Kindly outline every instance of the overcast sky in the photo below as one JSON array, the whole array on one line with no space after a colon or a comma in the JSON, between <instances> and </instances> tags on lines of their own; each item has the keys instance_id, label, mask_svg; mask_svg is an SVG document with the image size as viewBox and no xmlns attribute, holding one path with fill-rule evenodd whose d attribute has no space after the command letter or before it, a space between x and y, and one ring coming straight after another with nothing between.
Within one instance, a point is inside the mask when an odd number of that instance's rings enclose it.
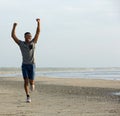
<instances>
[{"instance_id":1,"label":"overcast sky","mask_svg":"<svg viewBox=\"0 0 120 116\"><path fill-rule=\"evenodd\" d=\"M18 46L14 42L10 36L13 23L17 22L18 24L16 32L19 39L24 40L24 33L29 30L32 34L34 36L36 29L37 24L35 19L39 17L41 20L41 32L39 40L36 46L36 52L35 56L36 62L37 67L120 67L120 8L120 4L119 0L0 0L0 43L0 67L20 67L22 62L21 53Z\"/></svg>"}]
</instances>

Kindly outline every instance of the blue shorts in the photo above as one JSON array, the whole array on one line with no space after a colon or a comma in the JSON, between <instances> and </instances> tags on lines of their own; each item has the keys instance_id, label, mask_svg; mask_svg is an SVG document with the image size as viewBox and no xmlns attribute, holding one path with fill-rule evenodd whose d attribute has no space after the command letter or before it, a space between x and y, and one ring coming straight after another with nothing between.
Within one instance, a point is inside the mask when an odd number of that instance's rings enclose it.
<instances>
[{"instance_id":1,"label":"blue shorts","mask_svg":"<svg viewBox=\"0 0 120 116\"><path fill-rule=\"evenodd\" d=\"M35 74L35 64L22 64L22 70L23 78L26 79L27 78L31 80L34 80Z\"/></svg>"}]
</instances>

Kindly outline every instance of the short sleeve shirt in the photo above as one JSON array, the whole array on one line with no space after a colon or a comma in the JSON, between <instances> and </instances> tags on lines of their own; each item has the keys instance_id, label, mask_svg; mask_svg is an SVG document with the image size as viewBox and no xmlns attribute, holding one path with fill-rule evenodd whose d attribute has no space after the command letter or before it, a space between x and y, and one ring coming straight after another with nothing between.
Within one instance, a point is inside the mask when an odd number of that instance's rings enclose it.
<instances>
[{"instance_id":1,"label":"short sleeve shirt","mask_svg":"<svg viewBox=\"0 0 120 116\"><path fill-rule=\"evenodd\" d=\"M34 64L35 63L34 58L35 45L36 44L32 41L28 43L27 43L24 41L19 40L18 44L20 48L22 55L22 61L23 59L22 63L25 64Z\"/></svg>"}]
</instances>

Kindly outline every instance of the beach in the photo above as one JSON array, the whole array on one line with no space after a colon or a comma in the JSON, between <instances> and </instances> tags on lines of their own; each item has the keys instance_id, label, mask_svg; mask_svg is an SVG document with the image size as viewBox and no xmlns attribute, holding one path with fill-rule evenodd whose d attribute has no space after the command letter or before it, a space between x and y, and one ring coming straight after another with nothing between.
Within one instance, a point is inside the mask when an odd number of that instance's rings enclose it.
<instances>
[{"instance_id":1,"label":"beach","mask_svg":"<svg viewBox=\"0 0 120 116\"><path fill-rule=\"evenodd\" d=\"M30 93L32 101L31 103L27 103L25 102L26 98L25 93L23 87L23 80L21 76L21 78L13 77L0 77L0 116L120 116L120 95L116 95L112 94L120 91L120 81L116 80L106 80L88 79L84 79L62 78L56 78L38 77L35 79L36 83L35 82L36 87L35 91Z\"/></svg>"}]
</instances>

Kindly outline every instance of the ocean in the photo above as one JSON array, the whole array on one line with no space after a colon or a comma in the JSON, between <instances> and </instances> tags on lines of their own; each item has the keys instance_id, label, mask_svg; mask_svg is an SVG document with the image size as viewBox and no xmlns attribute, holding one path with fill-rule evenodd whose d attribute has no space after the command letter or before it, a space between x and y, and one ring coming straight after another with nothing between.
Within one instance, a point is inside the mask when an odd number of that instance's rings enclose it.
<instances>
[{"instance_id":1,"label":"ocean","mask_svg":"<svg viewBox=\"0 0 120 116\"><path fill-rule=\"evenodd\" d=\"M97 79L112 80L120 80L120 67L111 67L113 68L109 67L111 68L37 68L36 71L36 76L39 77L47 77L52 78L50 77L59 78L77 78L92 79ZM20 69L18 68L0 68L0 77L22 77L22 74Z\"/></svg>"}]
</instances>

